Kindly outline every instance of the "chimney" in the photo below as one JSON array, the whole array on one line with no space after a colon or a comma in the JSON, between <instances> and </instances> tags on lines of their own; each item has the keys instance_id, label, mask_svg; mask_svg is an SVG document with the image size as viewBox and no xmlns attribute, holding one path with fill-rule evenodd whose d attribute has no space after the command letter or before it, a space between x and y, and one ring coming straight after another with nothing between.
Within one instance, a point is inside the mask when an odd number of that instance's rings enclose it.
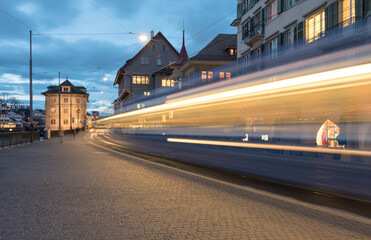
<instances>
[{"instance_id":1,"label":"chimney","mask_svg":"<svg viewBox=\"0 0 371 240\"><path fill-rule=\"evenodd\" d=\"M154 32L153 30L150 32L151 40L154 36Z\"/></svg>"}]
</instances>

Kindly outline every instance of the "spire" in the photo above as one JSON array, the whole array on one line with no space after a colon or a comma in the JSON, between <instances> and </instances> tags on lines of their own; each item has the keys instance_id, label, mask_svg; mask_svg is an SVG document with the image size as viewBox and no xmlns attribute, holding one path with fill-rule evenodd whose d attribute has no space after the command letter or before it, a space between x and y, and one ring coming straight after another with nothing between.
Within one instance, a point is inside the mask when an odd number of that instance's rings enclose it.
<instances>
[{"instance_id":1,"label":"spire","mask_svg":"<svg viewBox=\"0 0 371 240\"><path fill-rule=\"evenodd\" d=\"M184 22L184 18L183 20L183 41L181 50L178 58L176 62L176 64L183 64L187 62L189 57L188 56L185 46L185 35Z\"/></svg>"}]
</instances>

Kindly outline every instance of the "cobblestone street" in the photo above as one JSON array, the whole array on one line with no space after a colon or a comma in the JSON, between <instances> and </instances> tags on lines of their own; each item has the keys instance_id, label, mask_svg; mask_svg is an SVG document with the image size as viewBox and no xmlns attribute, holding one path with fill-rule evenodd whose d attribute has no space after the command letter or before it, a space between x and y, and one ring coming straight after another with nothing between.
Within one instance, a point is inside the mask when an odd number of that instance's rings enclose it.
<instances>
[{"instance_id":1,"label":"cobblestone street","mask_svg":"<svg viewBox=\"0 0 371 240\"><path fill-rule=\"evenodd\" d=\"M369 224L289 202L279 200L251 191L235 188L225 184L164 166L108 152L88 143L81 134L74 140L66 136L62 144L56 139L26 145L0 151L0 239L7 239L312 239L371 239L371 228Z\"/></svg>"}]
</instances>

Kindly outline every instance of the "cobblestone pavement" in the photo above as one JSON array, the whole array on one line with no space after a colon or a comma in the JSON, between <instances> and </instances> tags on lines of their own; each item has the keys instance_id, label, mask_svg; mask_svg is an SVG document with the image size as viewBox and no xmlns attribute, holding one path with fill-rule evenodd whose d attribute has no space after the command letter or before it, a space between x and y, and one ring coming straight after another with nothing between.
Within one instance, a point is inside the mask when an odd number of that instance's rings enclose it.
<instances>
[{"instance_id":1,"label":"cobblestone pavement","mask_svg":"<svg viewBox=\"0 0 371 240\"><path fill-rule=\"evenodd\" d=\"M0 239L348 239L371 239L371 227L367 224L304 206L282 201L250 191L239 189L221 183L169 168L111 153L89 144L79 135L76 140L66 137L62 144L55 139L0 151Z\"/></svg>"}]
</instances>

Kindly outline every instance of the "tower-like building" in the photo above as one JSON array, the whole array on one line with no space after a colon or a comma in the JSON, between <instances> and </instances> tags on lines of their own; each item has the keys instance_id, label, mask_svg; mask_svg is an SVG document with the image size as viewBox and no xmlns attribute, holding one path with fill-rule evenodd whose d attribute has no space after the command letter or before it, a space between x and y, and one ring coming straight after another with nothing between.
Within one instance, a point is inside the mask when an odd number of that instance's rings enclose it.
<instances>
[{"instance_id":1,"label":"tower-like building","mask_svg":"<svg viewBox=\"0 0 371 240\"><path fill-rule=\"evenodd\" d=\"M74 86L69 80L65 80L64 82L59 85L55 86L49 86L47 91L41 93L45 96L45 130L58 131L59 127L63 130L72 130L81 128L85 127L86 123L87 107L87 103L89 100L89 95L85 87L81 86Z\"/></svg>"}]
</instances>

